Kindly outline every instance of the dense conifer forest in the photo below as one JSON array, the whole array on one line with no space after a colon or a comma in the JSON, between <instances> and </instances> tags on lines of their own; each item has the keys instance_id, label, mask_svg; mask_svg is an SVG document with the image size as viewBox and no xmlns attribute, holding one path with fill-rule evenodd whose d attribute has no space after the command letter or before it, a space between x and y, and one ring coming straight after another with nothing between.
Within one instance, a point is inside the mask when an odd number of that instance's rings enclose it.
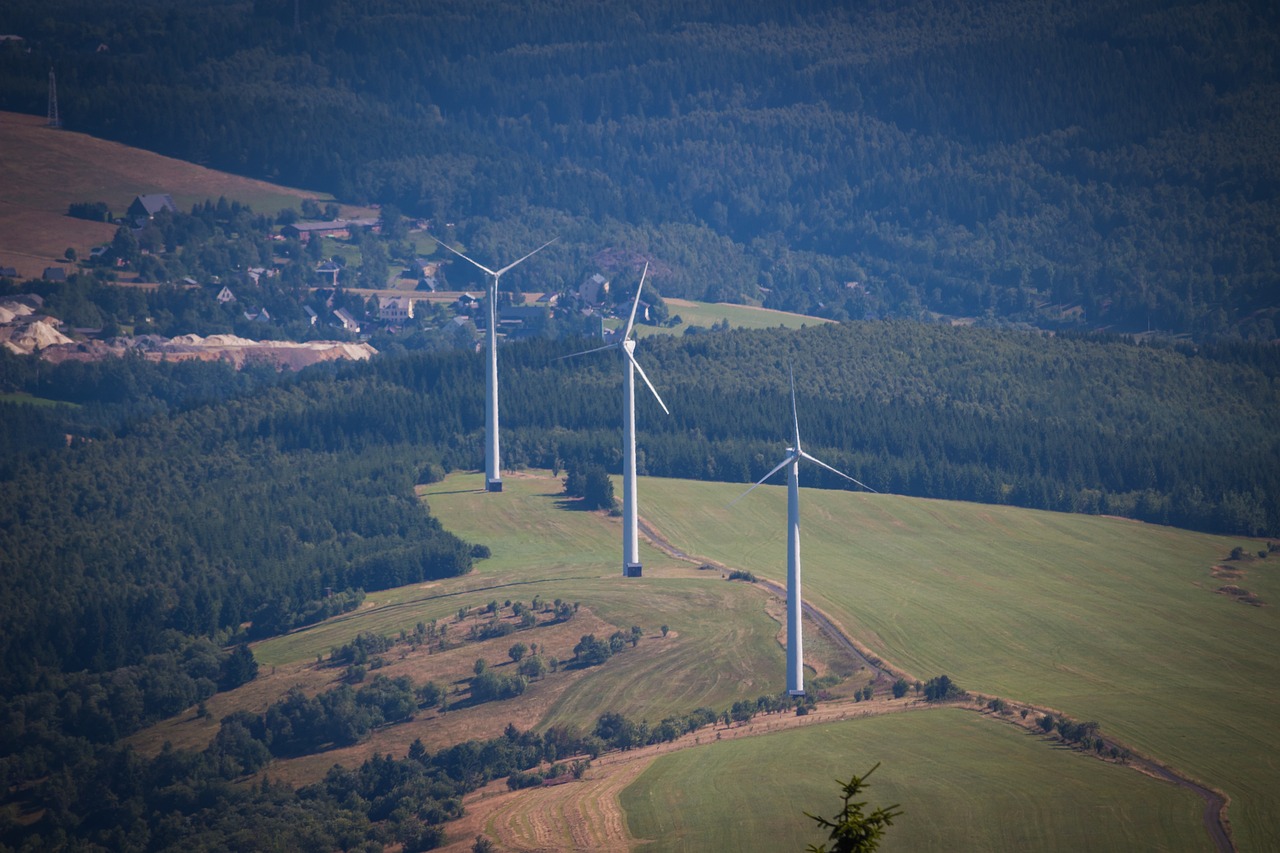
<instances>
[{"instance_id":1,"label":"dense conifer forest","mask_svg":"<svg viewBox=\"0 0 1280 853\"><path fill-rule=\"evenodd\" d=\"M343 200L391 204L455 233L484 256L511 257L555 233L563 239L538 268L550 290L578 280L584 270L641 255L654 260L653 283L666 295L762 303L834 318L965 316L987 323L1273 339L1280 276L1276 97L1280 32L1276 4L1246 0L909 3L743 2L443 2L354 3L347 0L234 0L178 5L150 0L96 2L13 0L0 17L5 32L22 37L0 45L0 108L44 114L49 68L57 72L65 126L228 170L335 193ZM531 283L519 269L509 284Z\"/></svg>"}]
</instances>

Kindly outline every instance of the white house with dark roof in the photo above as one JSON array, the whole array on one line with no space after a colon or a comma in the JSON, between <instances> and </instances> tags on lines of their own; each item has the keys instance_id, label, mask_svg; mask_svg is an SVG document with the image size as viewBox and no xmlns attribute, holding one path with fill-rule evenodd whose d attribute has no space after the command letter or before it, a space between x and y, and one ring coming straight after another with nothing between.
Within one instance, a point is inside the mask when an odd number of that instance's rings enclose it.
<instances>
[{"instance_id":1,"label":"white house with dark roof","mask_svg":"<svg viewBox=\"0 0 1280 853\"><path fill-rule=\"evenodd\" d=\"M334 316L337 318L343 329L358 334L360 331L360 325L357 320L344 309L338 308L333 311Z\"/></svg>"},{"instance_id":2,"label":"white house with dark roof","mask_svg":"<svg viewBox=\"0 0 1280 853\"><path fill-rule=\"evenodd\" d=\"M402 323L414 317L414 300L406 296L391 296L389 297L379 297L378 304L379 318L385 322L392 323Z\"/></svg>"}]
</instances>

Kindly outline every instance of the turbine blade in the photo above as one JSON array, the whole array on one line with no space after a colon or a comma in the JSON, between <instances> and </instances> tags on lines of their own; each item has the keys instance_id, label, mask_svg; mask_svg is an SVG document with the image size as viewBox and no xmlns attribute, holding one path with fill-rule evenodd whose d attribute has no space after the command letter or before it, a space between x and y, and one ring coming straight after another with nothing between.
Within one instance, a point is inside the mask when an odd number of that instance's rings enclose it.
<instances>
[{"instance_id":1,"label":"turbine blade","mask_svg":"<svg viewBox=\"0 0 1280 853\"><path fill-rule=\"evenodd\" d=\"M798 452L804 458L854 483L871 492L878 494L878 491L870 487L809 454L803 451Z\"/></svg>"},{"instance_id":2,"label":"turbine blade","mask_svg":"<svg viewBox=\"0 0 1280 853\"><path fill-rule=\"evenodd\" d=\"M554 360L561 360L578 356L602 351L619 347L619 343L615 342L610 344L558 357Z\"/></svg>"},{"instance_id":3,"label":"turbine blade","mask_svg":"<svg viewBox=\"0 0 1280 853\"><path fill-rule=\"evenodd\" d=\"M493 271L450 246L446 243L442 241L437 241L438 245L457 255L492 276L496 275Z\"/></svg>"},{"instance_id":4,"label":"turbine blade","mask_svg":"<svg viewBox=\"0 0 1280 853\"><path fill-rule=\"evenodd\" d=\"M795 442L794 445L796 451L803 454L800 441L794 377L794 371L789 364L790 382L793 413L793 422Z\"/></svg>"},{"instance_id":5,"label":"turbine blade","mask_svg":"<svg viewBox=\"0 0 1280 853\"><path fill-rule=\"evenodd\" d=\"M729 506L733 506L758 486L762 484L780 470L788 464L793 461L793 454L789 453L784 459L767 474L732 501Z\"/></svg>"},{"instance_id":6,"label":"turbine blade","mask_svg":"<svg viewBox=\"0 0 1280 853\"><path fill-rule=\"evenodd\" d=\"M646 262L642 273L642 277L640 282L625 330L621 340L625 340L630 337L634 324L635 317L643 288L644 282L647 275L648 262Z\"/></svg>"},{"instance_id":7,"label":"turbine blade","mask_svg":"<svg viewBox=\"0 0 1280 853\"><path fill-rule=\"evenodd\" d=\"M622 347L623 352L625 353L631 364L639 374L651 391L666 414L670 414L669 410L639 364L634 357L632 353L628 351L626 347Z\"/></svg>"},{"instance_id":8,"label":"turbine blade","mask_svg":"<svg viewBox=\"0 0 1280 853\"><path fill-rule=\"evenodd\" d=\"M495 279L522 262L558 240L558 236L545 243L541 246L517 260L506 266L494 273Z\"/></svg>"}]
</instances>

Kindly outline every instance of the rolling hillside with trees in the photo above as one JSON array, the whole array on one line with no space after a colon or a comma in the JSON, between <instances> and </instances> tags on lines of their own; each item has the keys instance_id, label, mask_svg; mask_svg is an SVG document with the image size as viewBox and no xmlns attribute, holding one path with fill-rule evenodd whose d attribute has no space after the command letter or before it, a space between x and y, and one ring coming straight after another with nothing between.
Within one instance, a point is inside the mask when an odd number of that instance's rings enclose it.
<instances>
[{"instance_id":1,"label":"rolling hillside with trees","mask_svg":"<svg viewBox=\"0 0 1280 853\"><path fill-rule=\"evenodd\" d=\"M9 499L0 508L6 686L30 685L43 668L104 670L130 663L166 645L164 631L229 640L249 621L251 636L266 636L325 616L325 592L380 589L467 571L471 551L419 512L411 486L480 463L483 413L480 357L471 353L441 351L311 369L294 378L237 373L221 364L153 364L137 359L53 366L0 354L5 388L78 405L53 408L8 403L9 454L0 464ZM1241 344L1200 350L912 324L862 323L790 331L746 330L644 340L646 363L673 415L640 409L643 474L745 482L763 476L788 428L787 365L796 369L806 443L824 458L883 492L1127 516L1204 530L1256 536L1280 533L1280 487L1273 461L1280 449L1274 349ZM582 464L620 470L616 365L554 360L583 342L534 341L507 346L502 359L506 465L553 468Z\"/></svg>"},{"instance_id":2,"label":"rolling hillside with trees","mask_svg":"<svg viewBox=\"0 0 1280 853\"><path fill-rule=\"evenodd\" d=\"M235 832L215 814L232 807L267 823L284 808L314 810L298 825L334 827L336 804L324 791L244 790L229 785L262 751L234 729L209 753L142 763L112 745L118 738L253 677L254 661L238 645L328 618L359 605L365 593L460 574L488 552L481 543L464 543L423 512L412 487L482 463L482 358L473 352L443 351L317 366L292 376L205 363L157 364L135 358L60 366L0 353L6 445L0 464L0 661L0 752L5 779L40 804L96 803L95 789L148 778L135 794L147 815L174 809L173 786L220 805L200 818L198 832ZM649 474L743 481L760 476L784 440L788 421L787 364L797 369L806 447L883 491L1118 514L1246 535L1277 532L1275 349L1261 345L1153 347L1116 339L1024 334L911 323L846 323L799 330L737 330L645 339L645 364L674 414L640 413L642 468ZM507 464L618 469L617 364L554 361L586 342L533 340L506 346L502 361ZM106 839L125 817L98 809L83 830ZM354 692L333 699L344 720L373 718ZM363 838L383 832L373 809L352 832ZM74 810L49 814L54 826L81 826Z\"/></svg>"},{"instance_id":3,"label":"rolling hillside with trees","mask_svg":"<svg viewBox=\"0 0 1280 853\"><path fill-rule=\"evenodd\" d=\"M228 0L178 7L152 0L60 1L55 16L44 3L14 0L2 15L5 31L21 37L0 46L0 108L44 114L49 68L55 68L65 126L235 172L333 192L345 201L387 203L459 236L482 256L507 257L553 233L563 239L538 270L553 290L595 268L642 255L661 262L652 281L667 296L748 302L840 319L966 317L987 323L1273 340L1280 259L1276 98L1280 28L1274 3L1219 0L1197 2L913 3L595 3L408 2L392 4Z\"/></svg>"}]
</instances>

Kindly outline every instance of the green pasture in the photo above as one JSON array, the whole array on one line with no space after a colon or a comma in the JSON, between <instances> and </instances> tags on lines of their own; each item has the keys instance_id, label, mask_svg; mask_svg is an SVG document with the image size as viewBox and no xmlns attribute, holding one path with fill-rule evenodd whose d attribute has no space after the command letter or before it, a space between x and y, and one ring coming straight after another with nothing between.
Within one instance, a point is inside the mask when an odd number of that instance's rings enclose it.
<instances>
[{"instance_id":1,"label":"green pasture","mask_svg":"<svg viewBox=\"0 0 1280 853\"><path fill-rule=\"evenodd\" d=\"M683 334L687 328L694 325L707 328L724 320L728 321L731 328L748 328L752 329L784 327L794 329L831 322L822 318L743 305L724 303L710 303L671 298L666 300L670 316L681 316L682 323L669 327L663 327L637 324L635 334L640 337L652 334Z\"/></svg>"},{"instance_id":2,"label":"green pasture","mask_svg":"<svg viewBox=\"0 0 1280 853\"><path fill-rule=\"evenodd\" d=\"M1115 519L862 493L802 489L804 596L827 612L872 651L923 680L945 672L970 691L1022 700L1058 709L1079 720L1099 720L1105 733L1230 795L1230 819L1242 850L1280 849L1280 727L1274 723L1280 685L1277 556L1234 563L1245 575L1232 582L1213 578L1209 571L1238 544L1255 553L1266 544ZM766 485L730 508L742 485L644 479L644 516L680 549L781 581L785 576L786 487ZM1214 591L1229 582L1257 594L1268 606L1251 607Z\"/></svg>"},{"instance_id":3,"label":"green pasture","mask_svg":"<svg viewBox=\"0 0 1280 853\"><path fill-rule=\"evenodd\" d=\"M66 406L78 407L78 404L44 398L21 392L0 393L0 405L4 403L45 407Z\"/></svg>"},{"instance_id":4,"label":"green pasture","mask_svg":"<svg viewBox=\"0 0 1280 853\"><path fill-rule=\"evenodd\" d=\"M1256 553L1262 544L1112 519L862 493L803 489L804 593L870 650L922 679L944 673L972 692L1031 702L1100 723L1105 733L1230 795L1232 826L1243 850L1276 848L1280 774L1271 761L1280 746L1280 727L1275 726L1277 625L1274 606L1251 607L1214 592L1223 583L1208 572L1238 544ZM263 664L313 659L363 629L390 634L494 600L577 600L622 629L638 624L646 633L640 644L593 671L554 705L540 723L589 723L606 709L655 722L667 714L771 693L783 679L784 657L760 590L642 547L645 578L620 578L620 519L575 510L560 494L560 480L532 472L506 476L501 496L481 492L482 474L457 474L421 490L423 499L446 528L493 551L467 576L371 594L361 611L256 646ZM684 552L780 580L785 576L785 488L764 486L731 508L743 485L642 478L640 514ZM1105 833L1108 844L1143 834L1146 821L1169 821L1166 808L1129 799L1099 813L1129 828ZM1239 562L1245 574L1234 582L1272 603L1280 599L1271 558ZM1001 830L1035 839L1058 830L1041 812L1027 811ZM930 792L930 814L967 813L961 771L956 771L953 794ZM1059 810L1078 811L1077 794L1049 787L1041 796ZM1016 764L1058 761L1059 752L1037 742ZM803 767L824 760L825 750L796 748ZM935 714L904 715L905 727Z\"/></svg>"},{"instance_id":5,"label":"green pasture","mask_svg":"<svg viewBox=\"0 0 1280 853\"><path fill-rule=\"evenodd\" d=\"M841 808L839 781L879 764L862 799L867 811L899 803L904 813L888 831L880 849L887 851L1054 851L1211 850L1200 822L1201 801L1191 792L1124 768L1051 746L1013 726L957 709L902 713L819 725L737 740L723 740L661 756L620 795L630 831L646 853L716 850L757 851L802 850L827 838L803 812L831 817Z\"/></svg>"}]
</instances>

